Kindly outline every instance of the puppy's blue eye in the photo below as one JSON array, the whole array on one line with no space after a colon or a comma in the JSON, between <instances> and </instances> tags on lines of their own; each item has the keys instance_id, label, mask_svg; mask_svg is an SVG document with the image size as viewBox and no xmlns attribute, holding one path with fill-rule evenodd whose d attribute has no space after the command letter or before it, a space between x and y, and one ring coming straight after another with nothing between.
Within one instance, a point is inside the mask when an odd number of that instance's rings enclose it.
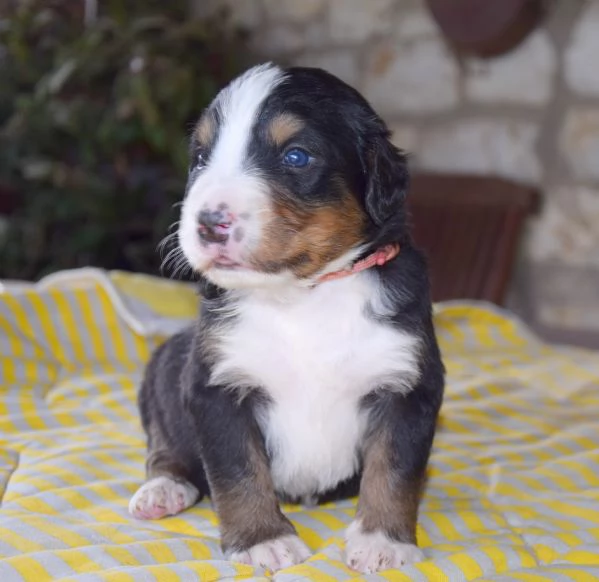
<instances>
[{"instance_id":1,"label":"puppy's blue eye","mask_svg":"<svg viewBox=\"0 0 599 582\"><path fill-rule=\"evenodd\" d=\"M308 165L311 158L309 154L305 151L299 148L292 148L286 152L283 158L283 163L288 166L296 168L302 168Z\"/></svg>"}]
</instances>

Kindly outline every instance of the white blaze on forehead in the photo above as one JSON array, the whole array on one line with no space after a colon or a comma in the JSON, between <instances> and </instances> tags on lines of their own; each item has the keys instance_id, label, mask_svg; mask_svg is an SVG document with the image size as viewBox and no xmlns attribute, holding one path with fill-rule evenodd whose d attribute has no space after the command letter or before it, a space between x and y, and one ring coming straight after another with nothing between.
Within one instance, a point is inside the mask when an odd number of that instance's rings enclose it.
<instances>
[{"instance_id":1,"label":"white blaze on forehead","mask_svg":"<svg viewBox=\"0 0 599 582\"><path fill-rule=\"evenodd\" d=\"M247 168L245 163L252 140L252 130L257 120L265 100L285 78L284 71L271 63L252 68L233 81L218 94L211 107L218 111L219 125L216 142L204 168L196 172L183 204L178 234L180 246L186 259L195 270L202 271L209 268L217 251L215 245L201 246L197 228L198 214L204 209L218 209L221 205L237 216L248 215L243 224L243 243L236 245L231 241L225 246L233 261L244 263L259 244L263 229L263 217L268 207L268 186L259 174Z\"/></svg>"},{"instance_id":2,"label":"white blaze on forehead","mask_svg":"<svg viewBox=\"0 0 599 582\"><path fill-rule=\"evenodd\" d=\"M210 160L210 168L226 175L230 175L243 168L243 162L246 157L252 129L260 112L263 102L284 79L284 72L278 67L270 63L252 68L236 79L218 94L215 102L221 121L216 145Z\"/></svg>"}]
</instances>

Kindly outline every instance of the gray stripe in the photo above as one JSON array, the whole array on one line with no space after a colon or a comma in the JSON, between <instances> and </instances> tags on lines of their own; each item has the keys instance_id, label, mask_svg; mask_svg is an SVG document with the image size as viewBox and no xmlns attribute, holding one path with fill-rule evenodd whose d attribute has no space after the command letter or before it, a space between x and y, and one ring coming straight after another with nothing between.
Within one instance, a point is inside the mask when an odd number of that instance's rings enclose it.
<instances>
[{"instance_id":1,"label":"gray stripe","mask_svg":"<svg viewBox=\"0 0 599 582\"><path fill-rule=\"evenodd\" d=\"M58 341L63 352L68 361L75 363L76 359L72 343L66 331L68 327L63 318L56 302L47 293L40 293L39 297L45 309L47 315L52 323L52 330L56 337L51 338L52 343L47 347L55 354L54 342ZM71 294L67 292L65 295L68 300Z\"/></svg>"},{"instance_id":2,"label":"gray stripe","mask_svg":"<svg viewBox=\"0 0 599 582\"><path fill-rule=\"evenodd\" d=\"M120 319L115 315L118 322L117 326L117 330L112 330L108 328L103 320L99 319L96 322L96 331L100 333L104 347L105 352L109 360L116 366L122 361L122 355L117 353L114 339L116 334L122 338L132 333L128 330L123 328ZM89 295L89 302L92 307L93 312L98 314L103 313L102 306L97 293ZM130 352L131 345L128 345L127 358L135 360Z\"/></svg>"},{"instance_id":3,"label":"gray stripe","mask_svg":"<svg viewBox=\"0 0 599 582\"><path fill-rule=\"evenodd\" d=\"M401 573L409 577L410 582L430 582L430 579L424 574L414 566L410 565L411 566L406 566L401 569ZM369 580L368 576L366 580Z\"/></svg>"},{"instance_id":4,"label":"gray stripe","mask_svg":"<svg viewBox=\"0 0 599 582\"><path fill-rule=\"evenodd\" d=\"M53 349L52 348L52 337L47 337L41 325L40 314L37 309L33 304L29 296L23 296L22 305L27 316L27 318L31 331L33 337L25 341L32 341L40 346L44 352L46 360L51 362L55 365L60 365L59 360L55 358ZM42 298L44 294L37 294L38 297Z\"/></svg>"},{"instance_id":5,"label":"gray stripe","mask_svg":"<svg viewBox=\"0 0 599 582\"><path fill-rule=\"evenodd\" d=\"M47 551L49 552L42 552L31 554L27 556L39 562L46 570L52 579L58 580L63 578L68 575L69 576L73 574L74 572L70 566L54 553Z\"/></svg>"},{"instance_id":6,"label":"gray stripe","mask_svg":"<svg viewBox=\"0 0 599 582\"><path fill-rule=\"evenodd\" d=\"M85 361L80 363L81 366L88 364L94 364L97 362L97 358L94 352L92 337L92 330L86 325L80 301L74 299L72 305L72 314L74 319L77 323L77 331L79 340L85 354ZM84 302L88 300L87 294L84 299Z\"/></svg>"},{"instance_id":7,"label":"gray stripe","mask_svg":"<svg viewBox=\"0 0 599 582\"><path fill-rule=\"evenodd\" d=\"M347 580L347 575L345 571L337 567L333 564L327 561L323 560L311 560L309 565L338 580ZM273 579L277 581L285 579L280 578L275 575ZM297 575L295 575L288 581L294 580L298 580Z\"/></svg>"},{"instance_id":8,"label":"gray stripe","mask_svg":"<svg viewBox=\"0 0 599 582\"><path fill-rule=\"evenodd\" d=\"M287 515L291 520L317 533L321 537L325 539L330 537L335 534L336 530L332 529L317 519L305 513L294 513ZM351 523L351 518L345 514L334 515L335 517L347 525Z\"/></svg>"},{"instance_id":9,"label":"gray stripe","mask_svg":"<svg viewBox=\"0 0 599 582\"><path fill-rule=\"evenodd\" d=\"M0 333L0 348L2 353L14 357L15 355L9 340L10 335L18 337L24 357L30 358L34 358L34 346L30 339L30 337L21 326L17 324L17 319L5 302L0 300L0 317L4 322L2 329L6 328L10 328L10 333ZM15 301L22 305L22 300L16 296ZM25 309L28 321L30 318L30 313Z\"/></svg>"},{"instance_id":10,"label":"gray stripe","mask_svg":"<svg viewBox=\"0 0 599 582\"><path fill-rule=\"evenodd\" d=\"M37 528L30 525L25 521L15 518L10 518L5 523L5 527L9 527L13 532L27 539L31 540L47 549L65 549L69 547L60 538L42 531ZM49 525L53 522L51 517L47 521Z\"/></svg>"},{"instance_id":11,"label":"gray stripe","mask_svg":"<svg viewBox=\"0 0 599 582\"><path fill-rule=\"evenodd\" d=\"M15 568L6 562L0 562L0 580L3 582L25 582L24 578L23 578Z\"/></svg>"},{"instance_id":12,"label":"gray stripe","mask_svg":"<svg viewBox=\"0 0 599 582\"><path fill-rule=\"evenodd\" d=\"M531 500L518 500L509 498L500 500L494 499L495 504L502 509L504 515L511 526L517 526L526 525L529 520L523 520L519 512L520 507L524 506L527 509L531 509L538 515L549 518L551 520L561 520L576 524L582 528L595 527L596 523L592 517L588 518L577 517L570 515L567 509L563 512L553 510L547 499L542 503L538 503ZM570 499L567 504L583 509L588 509L592 511L596 511L596 502L593 500L587 500L577 499L578 503L575 503ZM542 526L549 531L560 531L560 527L548 520ZM532 518L533 522L538 518Z\"/></svg>"},{"instance_id":13,"label":"gray stripe","mask_svg":"<svg viewBox=\"0 0 599 582\"><path fill-rule=\"evenodd\" d=\"M2 558L12 557L13 556L19 555L23 553L13 546L6 542L0 539L0 564ZM0 525L2 525L2 521L0 519Z\"/></svg>"},{"instance_id":14,"label":"gray stripe","mask_svg":"<svg viewBox=\"0 0 599 582\"><path fill-rule=\"evenodd\" d=\"M419 516L419 522L426 532L428 537L435 542L442 542L447 540L446 536L442 533L437 525L425 512Z\"/></svg>"},{"instance_id":15,"label":"gray stripe","mask_svg":"<svg viewBox=\"0 0 599 582\"><path fill-rule=\"evenodd\" d=\"M111 572L120 572L125 573L130 576L137 582L153 582L157 580L155 576L144 566L126 566L121 565L111 568ZM186 582L190 582L201 579L197 573L185 564L172 563L160 564L173 572ZM220 575L218 580L223 580L228 577L235 578L237 574L234 568L227 562L202 561L218 569ZM75 582L89 582L100 578L94 575L93 577L88 574L80 574L69 579ZM254 577L252 578L244 578L244 580L254 580L257 582L266 581L267 577Z\"/></svg>"}]
</instances>

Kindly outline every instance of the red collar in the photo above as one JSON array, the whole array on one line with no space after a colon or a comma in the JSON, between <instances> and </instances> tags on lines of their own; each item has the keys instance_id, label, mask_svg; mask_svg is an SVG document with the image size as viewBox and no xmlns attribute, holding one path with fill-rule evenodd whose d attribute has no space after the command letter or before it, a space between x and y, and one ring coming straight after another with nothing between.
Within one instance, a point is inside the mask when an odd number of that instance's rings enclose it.
<instances>
[{"instance_id":1,"label":"red collar","mask_svg":"<svg viewBox=\"0 0 599 582\"><path fill-rule=\"evenodd\" d=\"M380 248L365 258L357 262L350 268L328 273L318 278L316 283L321 283L346 277L374 266L381 266L393 259L400 253L400 247L398 243L391 243Z\"/></svg>"}]
</instances>

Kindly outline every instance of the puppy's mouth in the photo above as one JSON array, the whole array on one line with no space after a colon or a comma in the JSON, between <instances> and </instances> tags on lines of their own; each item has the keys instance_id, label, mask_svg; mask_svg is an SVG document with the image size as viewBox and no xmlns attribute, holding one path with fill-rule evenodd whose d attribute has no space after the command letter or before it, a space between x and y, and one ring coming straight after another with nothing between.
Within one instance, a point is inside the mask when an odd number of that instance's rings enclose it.
<instances>
[{"instance_id":1,"label":"puppy's mouth","mask_svg":"<svg viewBox=\"0 0 599 582\"><path fill-rule=\"evenodd\" d=\"M240 270L251 270L251 267L245 262L240 260L236 260L230 257L228 253L222 251L218 252L210 262L208 268L210 269L229 270L227 271Z\"/></svg>"},{"instance_id":2,"label":"puppy's mouth","mask_svg":"<svg viewBox=\"0 0 599 582\"><path fill-rule=\"evenodd\" d=\"M215 258L212 262L211 267L214 268L229 270L233 270L237 269L248 268L248 267L227 257L221 256Z\"/></svg>"}]
</instances>

